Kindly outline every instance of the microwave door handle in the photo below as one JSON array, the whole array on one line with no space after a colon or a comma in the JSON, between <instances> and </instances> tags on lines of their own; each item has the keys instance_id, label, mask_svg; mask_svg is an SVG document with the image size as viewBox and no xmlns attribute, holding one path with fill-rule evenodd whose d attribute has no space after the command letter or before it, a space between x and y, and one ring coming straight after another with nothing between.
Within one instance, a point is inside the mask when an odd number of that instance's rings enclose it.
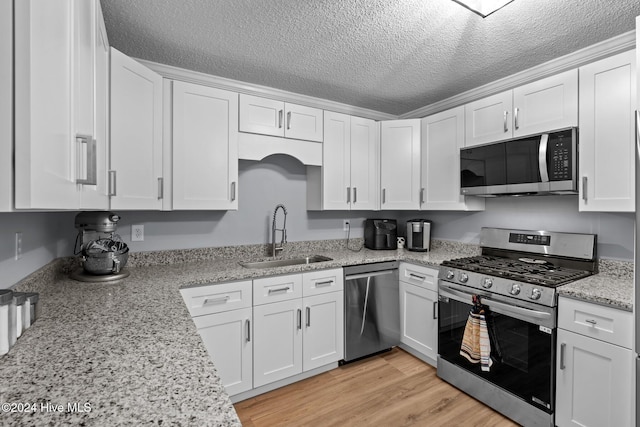
<instances>
[{"instance_id":1,"label":"microwave door handle","mask_svg":"<svg viewBox=\"0 0 640 427\"><path fill-rule=\"evenodd\" d=\"M549 134L542 134L541 137L539 147L539 167L541 182L549 182L548 170L547 159L547 154L548 142Z\"/></svg>"}]
</instances>

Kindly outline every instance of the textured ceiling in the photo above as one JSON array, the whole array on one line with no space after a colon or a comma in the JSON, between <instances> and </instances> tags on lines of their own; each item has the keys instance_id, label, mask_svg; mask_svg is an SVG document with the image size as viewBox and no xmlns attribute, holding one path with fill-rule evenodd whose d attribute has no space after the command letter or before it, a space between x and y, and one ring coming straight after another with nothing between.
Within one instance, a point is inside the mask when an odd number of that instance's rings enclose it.
<instances>
[{"instance_id":1,"label":"textured ceiling","mask_svg":"<svg viewBox=\"0 0 640 427\"><path fill-rule=\"evenodd\" d=\"M403 114L634 29L636 16L640 14L640 0L516 0L485 19L449 0L101 0L110 43L116 48L134 57L397 115Z\"/></svg>"}]
</instances>

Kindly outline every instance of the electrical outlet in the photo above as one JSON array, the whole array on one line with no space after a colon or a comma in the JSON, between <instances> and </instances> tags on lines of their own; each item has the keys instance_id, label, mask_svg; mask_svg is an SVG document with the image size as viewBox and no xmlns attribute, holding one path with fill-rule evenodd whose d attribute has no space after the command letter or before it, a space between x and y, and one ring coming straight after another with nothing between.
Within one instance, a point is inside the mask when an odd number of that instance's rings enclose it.
<instances>
[{"instance_id":1,"label":"electrical outlet","mask_svg":"<svg viewBox=\"0 0 640 427\"><path fill-rule=\"evenodd\" d=\"M15 235L15 260L18 260L22 258L22 232L16 232Z\"/></svg>"},{"instance_id":2,"label":"electrical outlet","mask_svg":"<svg viewBox=\"0 0 640 427\"><path fill-rule=\"evenodd\" d=\"M344 220L343 221L343 231L349 231L350 227L350 220L346 219Z\"/></svg>"},{"instance_id":3,"label":"electrical outlet","mask_svg":"<svg viewBox=\"0 0 640 427\"><path fill-rule=\"evenodd\" d=\"M144 241L144 225L132 225L131 228L131 241Z\"/></svg>"}]
</instances>

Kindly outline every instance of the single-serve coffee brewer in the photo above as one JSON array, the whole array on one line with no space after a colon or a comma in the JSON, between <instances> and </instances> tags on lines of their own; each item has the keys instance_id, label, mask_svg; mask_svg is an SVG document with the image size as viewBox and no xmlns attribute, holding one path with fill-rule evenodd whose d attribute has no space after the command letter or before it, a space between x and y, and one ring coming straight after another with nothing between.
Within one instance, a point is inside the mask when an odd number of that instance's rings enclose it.
<instances>
[{"instance_id":1,"label":"single-serve coffee brewer","mask_svg":"<svg viewBox=\"0 0 640 427\"><path fill-rule=\"evenodd\" d=\"M424 219L414 219L407 222L406 239L406 248L411 251L430 251L431 221Z\"/></svg>"},{"instance_id":2,"label":"single-serve coffee brewer","mask_svg":"<svg viewBox=\"0 0 640 427\"><path fill-rule=\"evenodd\" d=\"M73 279L86 282L101 282L117 280L129 276L129 272L124 269L128 259L129 248L115 232L117 228L117 224L120 219L119 215L112 212L102 211L87 211L76 214L75 225L78 232L74 249L74 254L79 256L82 268L70 275Z\"/></svg>"}]
</instances>

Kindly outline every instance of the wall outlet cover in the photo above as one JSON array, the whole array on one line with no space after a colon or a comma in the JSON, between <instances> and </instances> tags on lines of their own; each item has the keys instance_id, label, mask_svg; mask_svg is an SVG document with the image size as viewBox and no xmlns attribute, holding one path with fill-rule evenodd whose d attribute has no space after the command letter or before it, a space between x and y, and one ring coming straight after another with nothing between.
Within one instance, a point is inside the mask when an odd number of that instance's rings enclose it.
<instances>
[{"instance_id":1,"label":"wall outlet cover","mask_svg":"<svg viewBox=\"0 0 640 427\"><path fill-rule=\"evenodd\" d=\"M144 241L144 225L132 225L131 232L131 241Z\"/></svg>"}]
</instances>

